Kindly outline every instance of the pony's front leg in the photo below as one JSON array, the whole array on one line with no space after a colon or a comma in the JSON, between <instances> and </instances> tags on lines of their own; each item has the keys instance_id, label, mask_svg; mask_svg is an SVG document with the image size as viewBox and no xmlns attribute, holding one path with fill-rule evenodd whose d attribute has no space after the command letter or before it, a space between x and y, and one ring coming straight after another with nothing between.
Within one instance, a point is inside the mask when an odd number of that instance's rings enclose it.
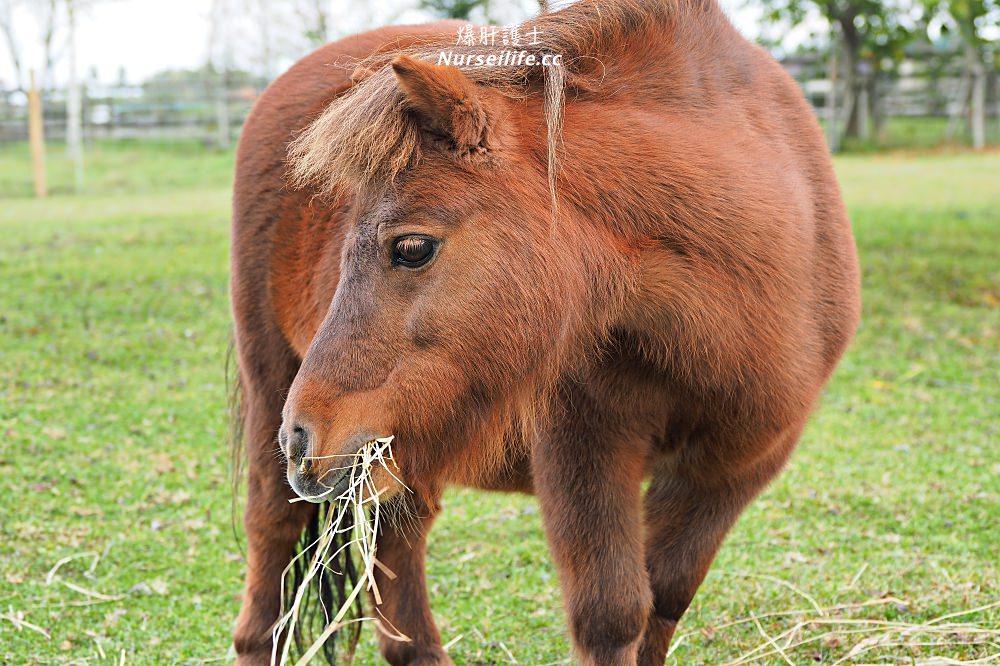
<instances>
[{"instance_id":1,"label":"pony's front leg","mask_svg":"<svg viewBox=\"0 0 1000 666\"><path fill-rule=\"evenodd\" d=\"M533 453L533 474L548 540L560 575L564 601L576 653L583 666L635 666L639 644L653 603L643 555L641 516L641 482L643 475L644 456L614 417L607 414L581 386L568 389L568 399L550 428L535 445Z\"/></svg>"},{"instance_id":2,"label":"pony's front leg","mask_svg":"<svg viewBox=\"0 0 1000 666\"><path fill-rule=\"evenodd\" d=\"M238 319L238 332L240 355L241 406L248 469L246 510L244 518L247 542L246 582L241 609L234 632L234 644L238 655L237 666L265 666L270 664L273 646L272 627L279 617L281 609L282 574L293 556L304 527L316 514L316 506L306 503L288 503L295 496L285 478L285 467L279 456L277 438L284 393L294 377L299 363L279 340L266 334L256 337L246 333L261 328L255 322Z\"/></svg>"},{"instance_id":3,"label":"pony's front leg","mask_svg":"<svg viewBox=\"0 0 1000 666\"><path fill-rule=\"evenodd\" d=\"M394 666L454 666L442 647L440 636L431 613L425 577L426 539L435 518L434 512L408 495L400 497L390 502L380 524L380 532L377 538L377 558L384 568L376 568L375 577L382 603L377 606L372 598L375 617L379 620L380 650L385 659Z\"/></svg>"},{"instance_id":4,"label":"pony's front leg","mask_svg":"<svg viewBox=\"0 0 1000 666\"><path fill-rule=\"evenodd\" d=\"M293 556L304 527L316 511L315 506L305 503L290 504L289 499L294 496L285 479L283 466L277 457L275 436L280 418L280 404L269 405L255 396L247 400L246 441L248 456L248 490L245 523L247 542L247 564L245 588L242 605L234 634L238 666L265 666L271 663L272 649L272 626L279 619L283 571Z\"/></svg>"}]
</instances>

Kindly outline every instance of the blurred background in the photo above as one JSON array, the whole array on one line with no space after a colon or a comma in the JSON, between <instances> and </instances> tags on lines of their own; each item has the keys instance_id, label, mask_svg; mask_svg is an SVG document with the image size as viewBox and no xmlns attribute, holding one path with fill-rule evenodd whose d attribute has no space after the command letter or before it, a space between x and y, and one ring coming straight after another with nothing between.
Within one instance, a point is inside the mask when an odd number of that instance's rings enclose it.
<instances>
[{"instance_id":1,"label":"blurred background","mask_svg":"<svg viewBox=\"0 0 1000 666\"><path fill-rule=\"evenodd\" d=\"M545 7L534 0L394 0L363 5L342 0L181 0L165 3L148 0L0 0L0 143L25 143L29 133L29 90L37 89L46 142L64 143L71 179L56 178L56 188L85 187L87 148L103 143L138 139L184 141L210 148L229 149L254 101L268 82L301 56L331 40L378 25L420 22L443 16L499 24L515 24ZM825 126L833 151L965 145L980 149L1000 141L1000 2L991 0L721 0L740 31L771 49L799 84ZM0 194L20 194L31 187L30 179L3 178Z\"/></svg>"}]
</instances>

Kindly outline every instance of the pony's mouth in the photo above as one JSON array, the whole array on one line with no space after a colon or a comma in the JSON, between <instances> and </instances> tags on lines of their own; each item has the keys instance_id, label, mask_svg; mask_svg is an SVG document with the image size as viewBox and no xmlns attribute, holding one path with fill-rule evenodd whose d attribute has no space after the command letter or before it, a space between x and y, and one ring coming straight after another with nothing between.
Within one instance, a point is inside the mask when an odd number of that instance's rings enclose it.
<instances>
[{"instance_id":1,"label":"pony's mouth","mask_svg":"<svg viewBox=\"0 0 1000 666\"><path fill-rule=\"evenodd\" d=\"M331 470L319 479L308 473L304 473L298 470L290 471L288 475L288 482L296 494L303 500L317 504L337 499L347 491L350 481L349 469L347 470Z\"/></svg>"},{"instance_id":2,"label":"pony's mouth","mask_svg":"<svg viewBox=\"0 0 1000 666\"><path fill-rule=\"evenodd\" d=\"M381 497L387 497L407 487L389 467L393 460L391 444L394 436L379 437L366 434L356 439L362 443L353 448L353 453L304 458L296 465L290 462L287 473L288 483L300 499L318 504L329 501L351 500L363 502ZM315 472L315 461L328 458L340 461L324 471Z\"/></svg>"}]
</instances>

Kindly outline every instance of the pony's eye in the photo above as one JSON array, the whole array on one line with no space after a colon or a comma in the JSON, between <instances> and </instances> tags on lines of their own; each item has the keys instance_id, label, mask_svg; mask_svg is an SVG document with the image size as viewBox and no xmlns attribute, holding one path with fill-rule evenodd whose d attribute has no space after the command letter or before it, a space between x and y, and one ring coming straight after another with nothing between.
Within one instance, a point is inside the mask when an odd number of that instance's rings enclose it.
<instances>
[{"instance_id":1,"label":"pony's eye","mask_svg":"<svg viewBox=\"0 0 1000 666\"><path fill-rule=\"evenodd\" d=\"M430 261L434 254L438 244L434 239L418 236L407 236L396 239L393 246L392 257L393 264L411 268L421 267Z\"/></svg>"}]
</instances>

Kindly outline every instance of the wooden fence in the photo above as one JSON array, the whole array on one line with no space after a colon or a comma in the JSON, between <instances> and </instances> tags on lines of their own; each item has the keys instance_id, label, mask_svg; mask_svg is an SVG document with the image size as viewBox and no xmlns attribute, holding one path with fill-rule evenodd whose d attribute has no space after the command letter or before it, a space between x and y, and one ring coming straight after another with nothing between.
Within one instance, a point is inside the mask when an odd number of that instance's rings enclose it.
<instances>
[{"instance_id":1,"label":"wooden fence","mask_svg":"<svg viewBox=\"0 0 1000 666\"><path fill-rule=\"evenodd\" d=\"M130 139L195 140L212 145L228 145L237 134L255 99L267 84L263 80L220 90L209 81L197 85L116 86L86 85L83 91L83 133L85 141ZM965 133L964 82L959 71L932 71L918 63L904 63L901 76L878 81L878 100L883 117L890 119L931 120L924 131L923 142L961 141ZM821 119L829 120L829 97L835 86L823 76L823 63L814 60L790 58L784 62L786 69L796 78ZM28 115L27 96L21 91L0 91L0 142L25 141L28 137ZM48 90L41 93L46 141L63 141L66 134L66 96L64 90ZM987 89L987 118L991 143L1000 143L1000 78L993 71ZM837 99L844 99L841 85L835 93Z\"/></svg>"}]
</instances>

